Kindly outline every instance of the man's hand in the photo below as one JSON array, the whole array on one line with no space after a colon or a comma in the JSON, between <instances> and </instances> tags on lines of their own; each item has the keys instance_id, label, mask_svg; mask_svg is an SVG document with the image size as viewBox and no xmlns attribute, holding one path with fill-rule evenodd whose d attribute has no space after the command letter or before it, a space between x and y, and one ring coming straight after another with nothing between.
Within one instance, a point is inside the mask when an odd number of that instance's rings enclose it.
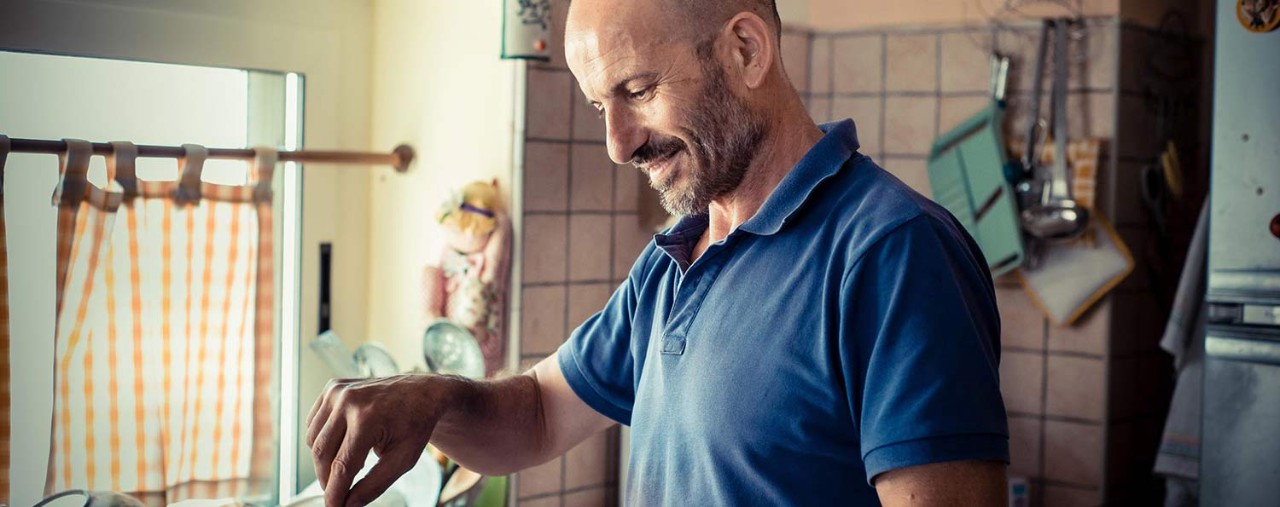
<instances>
[{"instance_id":1,"label":"man's hand","mask_svg":"<svg viewBox=\"0 0 1280 507\"><path fill-rule=\"evenodd\" d=\"M429 441L468 469L490 476L503 475L553 459L591 435L615 423L592 410L573 393L552 354L525 374L497 380L473 381L454 376L408 375L366 380L332 380L307 417L307 444L311 447L317 473L328 507L361 506L374 500L417 461ZM354 477L360 471L371 449L380 457L377 465L352 488Z\"/></svg>"},{"instance_id":2,"label":"man's hand","mask_svg":"<svg viewBox=\"0 0 1280 507\"><path fill-rule=\"evenodd\" d=\"M325 493L325 502L328 507L362 506L376 499L399 477L415 465L447 405L443 401L453 379L428 375L403 375L376 379L342 379L330 381L324 392L316 402L307 418L307 444L311 448L319 481ZM378 455L379 461L364 478L352 487L353 478L362 468L371 449Z\"/></svg>"}]
</instances>

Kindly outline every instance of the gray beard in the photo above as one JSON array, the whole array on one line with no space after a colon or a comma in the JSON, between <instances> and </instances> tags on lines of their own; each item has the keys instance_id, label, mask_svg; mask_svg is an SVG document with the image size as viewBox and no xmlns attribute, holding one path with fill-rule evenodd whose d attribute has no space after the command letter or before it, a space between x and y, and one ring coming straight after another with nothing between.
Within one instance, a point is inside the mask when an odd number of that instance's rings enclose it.
<instances>
[{"instance_id":1,"label":"gray beard","mask_svg":"<svg viewBox=\"0 0 1280 507\"><path fill-rule=\"evenodd\" d=\"M712 200L728 195L739 187L754 159L767 130L765 120L752 112L744 100L733 95L728 86L724 70L717 65L711 57L709 49L699 47L699 55L707 80L703 88L699 109L693 112L689 125L683 134L694 143L684 147L696 162L684 173L686 184L680 187L674 173L671 184L662 184L650 177L650 184L659 194L661 205L671 214L681 216L707 213Z\"/></svg>"}]
</instances>

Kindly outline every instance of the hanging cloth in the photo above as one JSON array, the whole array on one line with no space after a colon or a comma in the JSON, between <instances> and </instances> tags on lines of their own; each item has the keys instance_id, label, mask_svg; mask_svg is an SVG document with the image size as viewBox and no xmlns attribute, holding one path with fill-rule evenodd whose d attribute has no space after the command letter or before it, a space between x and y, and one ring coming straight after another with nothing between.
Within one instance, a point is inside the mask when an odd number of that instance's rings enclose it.
<instances>
[{"instance_id":1,"label":"hanging cloth","mask_svg":"<svg viewBox=\"0 0 1280 507\"><path fill-rule=\"evenodd\" d=\"M58 209L58 306L55 330L55 401L46 494L69 489L124 491L150 505L164 505L184 500L268 495L275 476L274 377L275 367L273 243L270 181L277 153L259 148L246 185L213 185L200 181L207 149L185 144L186 156L179 160L179 181L140 181L135 174L136 146L113 142L113 155L107 159L108 181L118 183L120 192L91 186L85 177L91 146L82 141L68 140L68 151L60 157L60 182L54 196Z\"/></svg>"},{"instance_id":2,"label":"hanging cloth","mask_svg":"<svg viewBox=\"0 0 1280 507\"><path fill-rule=\"evenodd\" d=\"M9 323L7 238L4 214L4 173L7 156L10 151L10 139L0 133L0 373L0 427L0 503L8 503L10 496L11 415L10 377L12 370L10 366L10 338Z\"/></svg>"}]
</instances>

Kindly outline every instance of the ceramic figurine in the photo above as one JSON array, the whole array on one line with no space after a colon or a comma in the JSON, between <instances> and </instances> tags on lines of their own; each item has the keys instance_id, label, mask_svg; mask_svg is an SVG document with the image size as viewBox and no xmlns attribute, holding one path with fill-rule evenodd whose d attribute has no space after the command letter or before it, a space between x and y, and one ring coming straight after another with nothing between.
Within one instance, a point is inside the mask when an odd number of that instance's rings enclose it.
<instances>
[{"instance_id":1,"label":"ceramic figurine","mask_svg":"<svg viewBox=\"0 0 1280 507\"><path fill-rule=\"evenodd\" d=\"M427 325L443 317L471 332L483 353L486 377L493 376L505 363L505 308L509 266L511 229L510 222L501 204L496 180L489 182L473 182L454 193L443 203L436 216L444 242L437 259L429 262L424 272L423 284Z\"/></svg>"}]
</instances>

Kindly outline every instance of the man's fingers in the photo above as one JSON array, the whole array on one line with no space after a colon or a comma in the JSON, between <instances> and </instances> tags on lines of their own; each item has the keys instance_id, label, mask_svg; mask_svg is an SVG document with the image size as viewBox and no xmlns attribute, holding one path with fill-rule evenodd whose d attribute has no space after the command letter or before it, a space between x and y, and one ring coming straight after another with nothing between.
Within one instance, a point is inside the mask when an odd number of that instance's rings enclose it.
<instances>
[{"instance_id":1,"label":"man's fingers","mask_svg":"<svg viewBox=\"0 0 1280 507\"><path fill-rule=\"evenodd\" d=\"M326 388L316 399L305 420L305 424L309 429L311 427L316 416L326 402L329 392L330 391ZM311 440L309 434L307 444L310 445Z\"/></svg>"},{"instance_id":2,"label":"man's fingers","mask_svg":"<svg viewBox=\"0 0 1280 507\"><path fill-rule=\"evenodd\" d=\"M351 383L353 379L331 379L327 384L321 394L314 403L306 419L306 426L310 430L317 419L324 422L328 417L328 412L333 409L331 399L336 395L338 390ZM310 446L315 436L313 432L309 431L307 444Z\"/></svg>"},{"instance_id":3,"label":"man's fingers","mask_svg":"<svg viewBox=\"0 0 1280 507\"><path fill-rule=\"evenodd\" d=\"M394 450L388 450L386 456L379 456L379 460L370 470L351 490L346 500L345 507L362 507L376 499L390 487L395 481L415 464L422 450L420 448L416 454L402 446Z\"/></svg>"},{"instance_id":4,"label":"man's fingers","mask_svg":"<svg viewBox=\"0 0 1280 507\"><path fill-rule=\"evenodd\" d=\"M324 406L318 410L313 410L315 413L308 417L307 428L306 443L308 447L313 447L319 434L331 418L332 408L328 406L327 396L322 396L318 401L318 408L322 405Z\"/></svg>"},{"instance_id":5,"label":"man's fingers","mask_svg":"<svg viewBox=\"0 0 1280 507\"><path fill-rule=\"evenodd\" d=\"M328 470L327 484L323 486L327 507L343 507L345 503L355 476L363 466L371 446L355 431L350 431L342 441L342 445L329 465Z\"/></svg>"},{"instance_id":6,"label":"man's fingers","mask_svg":"<svg viewBox=\"0 0 1280 507\"><path fill-rule=\"evenodd\" d=\"M323 429L318 432L315 442L311 447L313 458L316 468L317 478L322 488L326 487L330 472L331 464L343 445L347 435L347 422L345 417L338 415L323 422Z\"/></svg>"}]
</instances>

